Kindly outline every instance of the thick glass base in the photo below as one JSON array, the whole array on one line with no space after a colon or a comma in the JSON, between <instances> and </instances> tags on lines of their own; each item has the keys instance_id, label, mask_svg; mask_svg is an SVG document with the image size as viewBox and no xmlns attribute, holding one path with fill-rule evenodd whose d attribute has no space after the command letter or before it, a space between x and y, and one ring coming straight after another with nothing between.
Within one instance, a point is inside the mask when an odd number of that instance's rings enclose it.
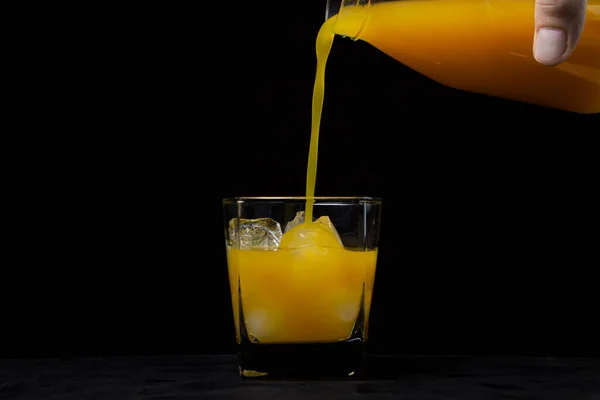
<instances>
[{"instance_id":1,"label":"thick glass base","mask_svg":"<svg viewBox=\"0 0 600 400\"><path fill-rule=\"evenodd\" d=\"M239 346L240 368L241 378L264 379L347 379L360 377L363 373L365 354L364 343L361 339L355 338L343 342L325 343L271 344L263 344L251 343L246 340L242 340Z\"/></svg>"}]
</instances>

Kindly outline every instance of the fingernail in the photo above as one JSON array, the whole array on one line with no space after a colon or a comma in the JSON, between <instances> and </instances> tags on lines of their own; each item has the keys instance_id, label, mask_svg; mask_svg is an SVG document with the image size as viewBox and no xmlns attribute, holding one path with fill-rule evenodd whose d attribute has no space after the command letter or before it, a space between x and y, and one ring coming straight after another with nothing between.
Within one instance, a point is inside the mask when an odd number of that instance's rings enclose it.
<instances>
[{"instance_id":1,"label":"fingernail","mask_svg":"<svg viewBox=\"0 0 600 400\"><path fill-rule=\"evenodd\" d=\"M534 50L534 56L537 61L541 63L551 63L555 61L565 53L567 46L567 41L566 34L563 30L550 28L541 28L537 34Z\"/></svg>"}]
</instances>

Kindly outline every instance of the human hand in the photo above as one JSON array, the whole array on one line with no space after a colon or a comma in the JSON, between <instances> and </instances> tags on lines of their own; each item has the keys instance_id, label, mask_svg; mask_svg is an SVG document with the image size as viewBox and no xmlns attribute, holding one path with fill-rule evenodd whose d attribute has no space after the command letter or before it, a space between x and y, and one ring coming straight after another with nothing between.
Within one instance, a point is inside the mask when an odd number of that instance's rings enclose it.
<instances>
[{"instance_id":1,"label":"human hand","mask_svg":"<svg viewBox=\"0 0 600 400\"><path fill-rule=\"evenodd\" d=\"M535 25L534 46L533 51L534 57L539 63L549 66L554 66L566 61L575 48L579 40L583 29L587 4L587 0L536 0L535 9Z\"/></svg>"}]
</instances>

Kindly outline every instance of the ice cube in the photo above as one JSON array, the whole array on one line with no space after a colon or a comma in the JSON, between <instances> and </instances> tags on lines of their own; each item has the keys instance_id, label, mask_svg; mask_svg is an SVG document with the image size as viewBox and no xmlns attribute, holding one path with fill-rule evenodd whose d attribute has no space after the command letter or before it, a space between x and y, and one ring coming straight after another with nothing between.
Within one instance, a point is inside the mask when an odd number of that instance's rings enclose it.
<instances>
[{"instance_id":1,"label":"ice cube","mask_svg":"<svg viewBox=\"0 0 600 400\"><path fill-rule=\"evenodd\" d=\"M329 217L325 216L322 216L313 222L328 226L335 236L340 243L343 244L342 240L334 226ZM304 211L300 211L296 213L295 218L291 221L287 223L285 228L284 233L301 224L304 223Z\"/></svg>"},{"instance_id":2,"label":"ice cube","mask_svg":"<svg viewBox=\"0 0 600 400\"><path fill-rule=\"evenodd\" d=\"M282 231L279 223L271 218L248 219L240 219L239 220L239 249L250 249L273 250L277 250L281 241ZM238 244L237 240L238 228L238 218L233 218L229 223L229 234L230 244L234 246Z\"/></svg>"},{"instance_id":3,"label":"ice cube","mask_svg":"<svg viewBox=\"0 0 600 400\"><path fill-rule=\"evenodd\" d=\"M348 322L355 321L358 314L359 305L351 301L349 301L341 305L337 305L336 310L336 314L339 319L343 321Z\"/></svg>"},{"instance_id":4,"label":"ice cube","mask_svg":"<svg viewBox=\"0 0 600 400\"><path fill-rule=\"evenodd\" d=\"M304 211L301 211L297 212L293 220L287 223L285 228L283 233L287 232L296 226L300 224L304 223Z\"/></svg>"},{"instance_id":5,"label":"ice cube","mask_svg":"<svg viewBox=\"0 0 600 400\"><path fill-rule=\"evenodd\" d=\"M316 220L315 223L319 223L328 226L333 233L336 237L339 242L343 245L343 243L336 229L328 216L322 216Z\"/></svg>"},{"instance_id":6,"label":"ice cube","mask_svg":"<svg viewBox=\"0 0 600 400\"><path fill-rule=\"evenodd\" d=\"M263 341L268 340L269 336L277 335L277 314L264 309L256 308L257 309L252 309L245 314L245 324L248 335L251 342L258 343L262 340Z\"/></svg>"}]
</instances>

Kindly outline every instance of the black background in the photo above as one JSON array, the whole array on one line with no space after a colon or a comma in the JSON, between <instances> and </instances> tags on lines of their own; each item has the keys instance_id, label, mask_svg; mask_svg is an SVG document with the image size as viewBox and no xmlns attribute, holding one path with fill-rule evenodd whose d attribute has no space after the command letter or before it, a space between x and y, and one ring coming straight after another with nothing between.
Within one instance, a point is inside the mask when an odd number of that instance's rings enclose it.
<instances>
[{"instance_id":1,"label":"black background","mask_svg":"<svg viewBox=\"0 0 600 400\"><path fill-rule=\"evenodd\" d=\"M309 139L316 34L324 18L325 2L246 3L241 5L203 4L200 9L148 9L108 21L103 36L107 48L101 73L110 80L95 102L106 112L82 125L75 152L65 152L61 186L43 194L49 205L42 211L61 230L37 221L44 235L28 235L39 247L24 254L16 282L7 281L1 356L44 356L236 352L225 259L221 199L230 196L303 195ZM367 44L336 38L330 58L319 154L317 195L366 195L384 198L380 252L372 314L371 351L379 353L466 354L600 355L595 324L598 316L597 151L593 145L599 125L598 115L578 115L447 89L408 69ZM86 134L99 125L110 127L101 134Z\"/></svg>"}]
</instances>

